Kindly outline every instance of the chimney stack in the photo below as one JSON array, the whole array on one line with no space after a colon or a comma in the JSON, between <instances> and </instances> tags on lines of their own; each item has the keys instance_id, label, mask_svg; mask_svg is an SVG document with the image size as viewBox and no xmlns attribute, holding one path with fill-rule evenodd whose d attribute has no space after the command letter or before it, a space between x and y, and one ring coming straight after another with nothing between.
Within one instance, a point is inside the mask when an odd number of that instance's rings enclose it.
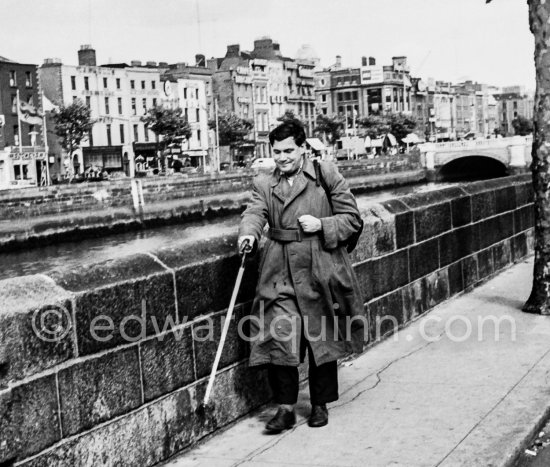
<instances>
[{"instance_id":1,"label":"chimney stack","mask_svg":"<svg viewBox=\"0 0 550 467\"><path fill-rule=\"evenodd\" d=\"M198 67L205 67L206 65L205 55L201 54L196 54L195 57L195 65Z\"/></svg>"},{"instance_id":2,"label":"chimney stack","mask_svg":"<svg viewBox=\"0 0 550 467\"><path fill-rule=\"evenodd\" d=\"M374 57L369 57L369 65L376 65L376 61Z\"/></svg>"},{"instance_id":3,"label":"chimney stack","mask_svg":"<svg viewBox=\"0 0 550 467\"><path fill-rule=\"evenodd\" d=\"M342 56L338 55L336 57L336 66L337 68L341 68L342 64L341 57Z\"/></svg>"},{"instance_id":4,"label":"chimney stack","mask_svg":"<svg viewBox=\"0 0 550 467\"><path fill-rule=\"evenodd\" d=\"M367 57L363 56L362 59L362 64L363 68L365 65L366 67L368 63L367 61Z\"/></svg>"},{"instance_id":5,"label":"chimney stack","mask_svg":"<svg viewBox=\"0 0 550 467\"><path fill-rule=\"evenodd\" d=\"M96 66L96 51L89 45L81 45L80 49L78 52L78 60L79 66Z\"/></svg>"}]
</instances>

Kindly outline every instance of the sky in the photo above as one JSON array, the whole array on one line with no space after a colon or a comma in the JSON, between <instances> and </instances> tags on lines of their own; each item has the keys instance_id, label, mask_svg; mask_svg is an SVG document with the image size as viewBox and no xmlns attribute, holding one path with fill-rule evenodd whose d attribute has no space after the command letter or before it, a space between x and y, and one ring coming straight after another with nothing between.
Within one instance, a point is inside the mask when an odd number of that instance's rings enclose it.
<instances>
[{"instance_id":1,"label":"sky","mask_svg":"<svg viewBox=\"0 0 550 467\"><path fill-rule=\"evenodd\" d=\"M279 43L284 56L294 57L302 44L309 44L316 52L323 66L333 65L336 55L341 55L343 67L360 67L362 55L375 57L378 64L391 64L391 56L406 56L413 76L456 82L468 79L497 86L521 85L534 90L533 40L528 24L527 0L494 0L489 5L483 0L0 0L0 55L18 62L42 64L45 58L60 58L64 64L77 65L77 52L81 44L91 44L97 53L98 64L128 62L132 60L194 63L195 53L203 53L207 58L224 56L228 44L241 44L241 50L251 50L255 39L266 35Z\"/></svg>"}]
</instances>

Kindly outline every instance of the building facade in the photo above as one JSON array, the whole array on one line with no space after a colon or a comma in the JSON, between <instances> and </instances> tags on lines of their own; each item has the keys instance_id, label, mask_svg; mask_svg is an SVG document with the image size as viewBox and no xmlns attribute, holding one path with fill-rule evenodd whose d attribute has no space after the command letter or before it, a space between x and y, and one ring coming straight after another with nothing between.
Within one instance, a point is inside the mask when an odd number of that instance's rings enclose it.
<instances>
[{"instance_id":1,"label":"building facade","mask_svg":"<svg viewBox=\"0 0 550 467\"><path fill-rule=\"evenodd\" d=\"M514 134L514 129L512 123L514 119L520 116L529 119L533 119L534 105L533 96L528 94L523 87L517 86L511 86L502 88L502 93L493 95L497 103L497 110L498 122L497 124L501 134L505 136L509 136Z\"/></svg>"},{"instance_id":2,"label":"building facade","mask_svg":"<svg viewBox=\"0 0 550 467\"><path fill-rule=\"evenodd\" d=\"M0 56L0 189L41 184L46 182L49 160L45 151L42 123L41 118L33 119L32 123L19 119L18 100L21 105L31 109L41 111L42 107L39 78L36 65L17 63L6 58Z\"/></svg>"}]
</instances>

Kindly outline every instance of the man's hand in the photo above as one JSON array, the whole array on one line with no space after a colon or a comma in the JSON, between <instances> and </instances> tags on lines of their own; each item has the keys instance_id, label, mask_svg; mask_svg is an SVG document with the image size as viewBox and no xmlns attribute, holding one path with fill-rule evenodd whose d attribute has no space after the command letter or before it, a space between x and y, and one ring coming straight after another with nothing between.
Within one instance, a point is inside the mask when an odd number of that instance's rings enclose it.
<instances>
[{"instance_id":1,"label":"man's hand","mask_svg":"<svg viewBox=\"0 0 550 467\"><path fill-rule=\"evenodd\" d=\"M252 251L254 244L255 240L254 236L250 235L245 235L238 238L238 248L239 254L249 253Z\"/></svg>"},{"instance_id":2,"label":"man's hand","mask_svg":"<svg viewBox=\"0 0 550 467\"><path fill-rule=\"evenodd\" d=\"M322 225L321 220L313 216L309 215L303 215L298 218L298 222L305 233L314 233L322 230Z\"/></svg>"}]
</instances>

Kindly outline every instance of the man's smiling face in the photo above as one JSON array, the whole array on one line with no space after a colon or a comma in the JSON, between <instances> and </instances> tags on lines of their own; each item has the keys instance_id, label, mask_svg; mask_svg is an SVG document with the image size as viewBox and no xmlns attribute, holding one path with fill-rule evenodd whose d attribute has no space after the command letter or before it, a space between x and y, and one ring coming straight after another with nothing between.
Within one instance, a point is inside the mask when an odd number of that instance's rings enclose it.
<instances>
[{"instance_id":1,"label":"man's smiling face","mask_svg":"<svg viewBox=\"0 0 550 467\"><path fill-rule=\"evenodd\" d=\"M289 137L280 141L274 141L272 148L274 159L277 166L281 173L288 176L293 174L299 169L304 151L302 147L297 145L293 137Z\"/></svg>"}]
</instances>

